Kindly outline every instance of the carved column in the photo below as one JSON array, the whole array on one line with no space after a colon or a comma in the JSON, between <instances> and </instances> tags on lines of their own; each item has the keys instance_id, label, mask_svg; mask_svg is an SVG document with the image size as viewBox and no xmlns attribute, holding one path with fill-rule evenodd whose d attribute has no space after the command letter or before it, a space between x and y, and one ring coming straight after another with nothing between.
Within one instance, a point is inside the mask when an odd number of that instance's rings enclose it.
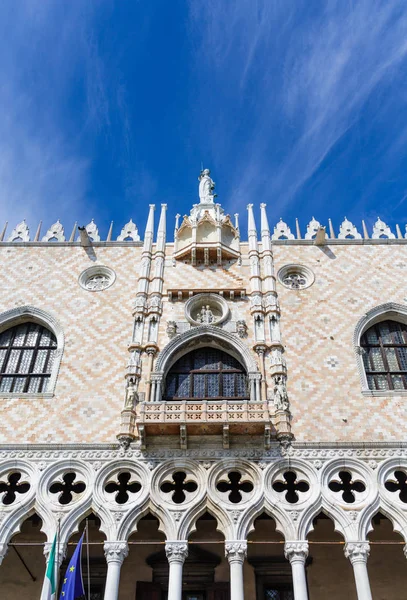
<instances>
[{"instance_id":1,"label":"carved column","mask_svg":"<svg viewBox=\"0 0 407 600\"><path fill-rule=\"evenodd\" d=\"M104 550L107 563L107 573L104 600L118 600L120 578L120 572L122 564L128 553L128 544L124 541L116 541L112 542L104 542Z\"/></svg>"},{"instance_id":2,"label":"carved column","mask_svg":"<svg viewBox=\"0 0 407 600\"><path fill-rule=\"evenodd\" d=\"M230 566L230 600L244 600L244 589L243 570L244 564L247 554L247 544L246 540L239 540L235 541L225 541L225 554L228 559Z\"/></svg>"},{"instance_id":3,"label":"carved column","mask_svg":"<svg viewBox=\"0 0 407 600\"><path fill-rule=\"evenodd\" d=\"M294 542L286 542L284 549L286 558L290 561L292 572L294 595L295 600L308 600L306 577L305 570L305 564L308 554L308 541L296 541Z\"/></svg>"},{"instance_id":4,"label":"carved column","mask_svg":"<svg viewBox=\"0 0 407 600\"><path fill-rule=\"evenodd\" d=\"M3 560L7 553L8 549L8 544L4 543L0 543L0 565L1 565Z\"/></svg>"},{"instance_id":5,"label":"carved column","mask_svg":"<svg viewBox=\"0 0 407 600\"><path fill-rule=\"evenodd\" d=\"M153 367L153 363L154 357L157 351L157 347L152 345L146 347L146 352L148 356L148 361L146 377L146 388L145 401L147 402L154 401L154 395L151 394L151 378Z\"/></svg>"},{"instance_id":6,"label":"carved column","mask_svg":"<svg viewBox=\"0 0 407 600\"><path fill-rule=\"evenodd\" d=\"M358 600L372 600L369 580L367 568L367 561L370 551L370 547L368 541L359 541L355 542L350 542L346 543L344 550L345 555L351 562L353 568L356 586Z\"/></svg>"},{"instance_id":7,"label":"carved column","mask_svg":"<svg viewBox=\"0 0 407 600\"><path fill-rule=\"evenodd\" d=\"M67 545L57 541L56 548L56 561L58 569L59 569L66 555ZM49 558L53 543L51 542L46 542L44 545L43 553L45 557L47 566L48 564Z\"/></svg>"},{"instance_id":8,"label":"carved column","mask_svg":"<svg viewBox=\"0 0 407 600\"><path fill-rule=\"evenodd\" d=\"M259 364L261 375L261 397L260 399L265 401L267 398L267 387L265 369L265 353L268 347L264 344L257 344L254 348L259 357Z\"/></svg>"},{"instance_id":9,"label":"carved column","mask_svg":"<svg viewBox=\"0 0 407 600\"><path fill-rule=\"evenodd\" d=\"M171 542L166 542L165 547L166 554L169 564L168 600L182 600L182 577L183 565L188 555L188 541L173 541Z\"/></svg>"}]
</instances>

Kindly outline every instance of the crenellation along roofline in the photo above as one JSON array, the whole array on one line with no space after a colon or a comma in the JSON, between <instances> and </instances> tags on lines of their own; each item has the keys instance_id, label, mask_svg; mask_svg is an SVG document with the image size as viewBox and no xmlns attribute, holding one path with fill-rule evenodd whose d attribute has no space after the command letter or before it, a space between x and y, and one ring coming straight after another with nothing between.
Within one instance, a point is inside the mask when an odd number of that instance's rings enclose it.
<instances>
[{"instance_id":1,"label":"crenellation along roofline","mask_svg":"<svg viewBox=\"0 0 407 600\"><path fill-rule=\"evenodd\" d=\"M341 239L335 238L333 239L327 239L324 244L315 244L315 240L303 239L285 239L271 240L271 246L312 246L317 245L321 247L337 246L342 245L348 246L353 245L357 246L372 245L407 245L407 238L397 238L391 239L387 238L371 239L373 238L363 239ZM0 241L0 247L11 247L16 248L23 247L82 247L81 243L76 241L52 242L35 241L19 242ZM91 246L96 248L105 247L130 247L143 248L143 242L120 241L99 241L97 242L92 242ZM166 242L164 247L169 248L174 247L174 242ZM242 246L248 245L248 240L243 240L239 243ZM259 245L261 248L261 241ZM155 247L156 243L152 245Z\"/></svg>"}]
</instances>

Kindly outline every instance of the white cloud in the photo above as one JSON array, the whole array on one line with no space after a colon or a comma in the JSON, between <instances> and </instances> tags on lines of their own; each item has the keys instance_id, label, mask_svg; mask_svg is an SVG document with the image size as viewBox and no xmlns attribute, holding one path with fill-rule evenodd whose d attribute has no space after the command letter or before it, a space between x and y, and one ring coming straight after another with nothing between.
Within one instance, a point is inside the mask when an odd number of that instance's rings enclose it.
<instances>
[{"instance_id":1,"label":"white cloud","mask_svg":"<svg viewBox=\"0 0 407 600\"><path fill-rule=\"evenodd\" d=\"M14 2L4 2L0 7L0 126L0 229L5 219L9 221L9 233L17 222L25 218L33 235L40 219L43 219L43 231L60 217L68 235L76 218L90 218L94 208L85 201L90 179L91 153L83 141L91 127L96 131L109 127L109 105L106 92L104 66L92 35L92 9L84 2L57 3L45 0L20 0L17 7ZM84 81L83 100L78 91L78 81Z\"/></svg>"},{"instance_id":2,"label":"white cloud","mask_svg":"<svg viewBox=\"0 0 407 600\"><path fill-rule=\"evenodd\" d=\"M225 94L239 102L240 114L247 117L246 128L250 130L250 136L240 139L240 121L236 120L234 131L209 131L214 155L219 162L234 162L234 170L238 175L230 193L230 201L243 207L249 199L270 200L278 213L291 204L296 194L317 170L334 146L357 121L366 102L379 87L390 85L393 74L405 68L407 53L407 6L404 0L377 0L302 2L240 0L234 3L207 0L191 4L191 32L199 41L196 57L197 63L211 74L214 94ZM229 136L229 144L217 142L222 135Z\"/></svg>"}]
</instances>

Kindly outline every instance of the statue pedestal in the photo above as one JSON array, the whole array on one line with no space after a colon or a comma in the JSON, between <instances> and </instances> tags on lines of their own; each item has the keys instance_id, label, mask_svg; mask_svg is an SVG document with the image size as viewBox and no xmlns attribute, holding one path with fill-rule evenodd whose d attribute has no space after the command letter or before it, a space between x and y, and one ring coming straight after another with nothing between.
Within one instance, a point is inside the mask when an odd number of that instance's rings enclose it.
<instances>
[{"instance_id":1,"label":"statue pedestal","mask_svg":"<svg viewBox=\"0 0 407 600\"><path fill-rule=\"evenodd\" d=\"M281 410L276 410L274 418L274 423L276 430L276 434L277 440L284 440L293 439L293 435L291 431L290 415L289 411Z\"/></svg>"},{"instance_id":2,"label":"statue pedestal","mask_svg":"<svg viewBox=\"0 0 407 600\"><path fill-rule=\"evenodd\" d=\"M121 413L121 417L120 430L116 437L122 445L129 445L136 437L135 430L136 414L133 409L124 409Z\"/></svg>"}]
</instances>

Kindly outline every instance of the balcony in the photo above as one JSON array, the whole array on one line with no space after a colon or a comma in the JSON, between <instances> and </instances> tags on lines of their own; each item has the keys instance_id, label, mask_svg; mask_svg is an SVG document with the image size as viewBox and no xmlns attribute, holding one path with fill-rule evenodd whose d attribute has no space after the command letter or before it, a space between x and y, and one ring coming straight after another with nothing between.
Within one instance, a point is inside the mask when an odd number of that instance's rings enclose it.
<instances>
[{"instance_id":1,"label":"balcony","mask_svg":"<svg viewBox=\"0 0 407 600\"><path fill-rule=\"evenodd\" d=\"M268 402L260 401L239 400L233 401L191 401L150 402L142 402L137 406L136 422L142 445L146 446L146 441L148 436L173 435L180 436L181 448L186 448L188 435L221 435L223 440L223 448L229 448L229 435L264 435L266 448L270 446L271 430L271 422Z\"/></svg>"}]
</instances>

